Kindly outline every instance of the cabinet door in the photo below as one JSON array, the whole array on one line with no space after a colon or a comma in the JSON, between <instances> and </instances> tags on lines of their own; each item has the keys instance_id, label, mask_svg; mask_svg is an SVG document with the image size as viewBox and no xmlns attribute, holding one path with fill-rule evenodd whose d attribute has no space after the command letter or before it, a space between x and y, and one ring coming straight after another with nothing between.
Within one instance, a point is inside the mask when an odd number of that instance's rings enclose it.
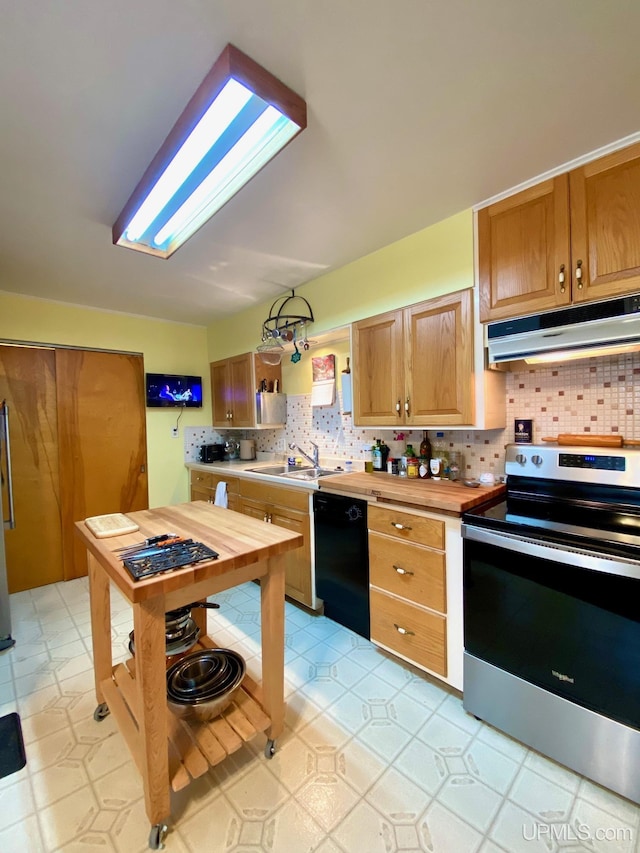
<instances>
[{"instance_id":1,"label":"cabinet door","mask_svg":"<svg viewBox=\"0 0 640 853\"><path fill-rule=\"evenodd\" d=\"M479 211L478 226L480 322L504 319L569 305L571 297L570 277L569 212L569 182L566 174L534 186ZM564 273L564 283L559 280Z\"/></svg>"},{"instance_id":2,"label":"cabinet door","mask_svg":"<svg viewBox=\"0 0 640 853\"><path fill-rule=\"evenodd\" d=\"M606 298L640 291L640 143L596 160L570 173L571 227L573 279L573 302L579 302ZM581 271L581 282L575 276L579 267Z\"/></svg>"},{"instance_id":3,"label":"cabinet door","mask_svg":"<svg viewBox=\"0 0 640 853\"><path fill-rule=\"evenodd\" d=\"M229 374L229 361L225 359L220 361L215 362L210 365L212 402L212 425L219 427L230 427L231 402Z\"/></svg>"},{"instance_id":4,"label":"cabinet door","mask_svg":"<svg viewBox=\"0 0 640 853\"><path fill-rule=\"evenodd\" d=\"M234 427L255 427L255 391L252 368L253 356L250 352L229 359L229 376L232 418L230 425Z\"/></svg>"},{"instance_id":5,"label":"cabinet door","mask_svg":"<svg viewBox=\"0 0 640 853\"><path fill-rule=\"evenodd\" d=\"M474 421L472 290L464 290L444 297L433 299L405 310L406 382L406 399L409 408L405 411L405 422L409 425L422 425L435 424L439 426L468 424Z\"/></svg>"},{"instance_id":6,"label":"cabinet door","mask_svg":"<svg viewBox=\"0 0 640 853\"><path fill-rule=\"evenodd\" d=\"M304 545L285 554L285 593L309 607L312 603L311 584L310 518L308 514L275 506L270 509L271 523L296 533L302 534L304 538Z\"/></svg>"},{"instance_id":7,"label":"cabinet door","mask_svg":"<svg viewBox=\"0 0 640 853\"><path fill-rule=\"evenodd\" d=\"M365 426L391 426L404 424L404 408L405 402L403 348L403 311L396 311L357 322L353 326L354 388L354 424Z\"/></svg>"}]
</instances>

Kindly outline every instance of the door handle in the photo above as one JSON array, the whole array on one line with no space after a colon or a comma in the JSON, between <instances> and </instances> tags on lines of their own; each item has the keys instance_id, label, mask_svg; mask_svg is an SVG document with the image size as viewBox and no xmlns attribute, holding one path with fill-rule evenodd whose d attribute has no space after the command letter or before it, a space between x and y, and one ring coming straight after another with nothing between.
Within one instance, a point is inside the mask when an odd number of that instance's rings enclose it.
<instances>
[{"instance_id":1,"label":"door handle","mask_svg":"<svg viewBox=\"0 0 640 853\"><path fill-rule=\"evenodd\" d=\"M392 526L397 529L402 530L412 530L412 527L407 525L403 525L402 523L392 522L391 521L391 526Z\"/></svg>"}]
</instances>

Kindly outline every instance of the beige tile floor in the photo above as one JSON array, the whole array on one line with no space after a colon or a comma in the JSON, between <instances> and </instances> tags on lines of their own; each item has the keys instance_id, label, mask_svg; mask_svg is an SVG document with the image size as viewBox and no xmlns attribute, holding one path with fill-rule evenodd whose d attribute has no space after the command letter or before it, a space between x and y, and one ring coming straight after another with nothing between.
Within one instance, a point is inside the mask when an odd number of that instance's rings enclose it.
<instances>
[{"instance_id":1,"label":"beige tile floor","mask_svg":"<svg viewBox=\"0 0 640 853\"><path fill-rule=\"evenodd\" d=\"M564 769L464 713L459 696L324 617L314 616L286 603L286 661L287 727L272 760L264 758L265 737L257 738L172 799L172 824L164 846L171 853L411 853L418 850L433 853L576 853L580 851L639 851L639 807ZM25 769L0 780L0 853L134 853L147 850L149 826L144 810L141 783L112 717L95 723L87 583L84 578L11 596L16 648L0 654L0 714L20 712L28 760ZM259 606L257 585L247 584L216 597L222 610L209 613L210 632L223 644L243 653L253 674L259 674ZM131 619L128 604L112 593L114 655L124 660Z\"/></svg>"}]
</instances>

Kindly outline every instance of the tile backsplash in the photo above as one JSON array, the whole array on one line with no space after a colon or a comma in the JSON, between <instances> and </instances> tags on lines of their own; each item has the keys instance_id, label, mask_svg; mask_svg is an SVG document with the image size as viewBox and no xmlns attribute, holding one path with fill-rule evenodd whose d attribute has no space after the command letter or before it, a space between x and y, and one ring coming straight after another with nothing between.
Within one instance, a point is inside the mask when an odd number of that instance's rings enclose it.
<instances>
[{"instance_id":1,"label":"tile backsplash","mask_svg":"<svg viewBox=\"0 0 640 853\"><path fill-rule=\"evenodd\" d=\"M545 366L527 366L506 376L506 429L485 431L443 430L445 439L451 448L462 451L466 476L477 476L485 471L498 476L504 474L504 445L513 440L515 418L525 418L533 420L533 441L538 442L544 437L567 433L619 434L628 439L640 439L640 354L633 353L619 356L601 357ZM310 440L319 445L321 458L352 459L357 467L364 462L364 449L370 448L375 438L382 437L388 443L394 436L393 430L357 428L353 426L351 414L342 414L341 395L337 392L335 404L328 406L311 407L311 394L289 395L287 401L287 424L286 429L234 432L234 437L254 437L258 451L281 452L284 459L288 454L284 448L294 441L308 451ZM185 461L196 461L199 444L225 440L227 433L204 427L185 427ZM422 430L405 431L405 441L418 449L422 436ZM429 430L430 441L434 440L435 430Z\"/></svg>"}]
</instances>

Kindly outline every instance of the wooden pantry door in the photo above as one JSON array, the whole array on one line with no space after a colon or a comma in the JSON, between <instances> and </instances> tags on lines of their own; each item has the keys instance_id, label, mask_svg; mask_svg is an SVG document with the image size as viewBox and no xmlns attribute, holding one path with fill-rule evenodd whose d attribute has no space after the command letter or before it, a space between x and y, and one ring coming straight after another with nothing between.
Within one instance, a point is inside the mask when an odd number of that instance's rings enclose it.
<instances>
[{"instance_id":1,"label":"wooden pantry door","mask_svg":"<svg viewBox=\"0 0 640 853\"><path fill-rule=\"evenodd\" d=\"M148 508L148 495L143 357L135 354L58 349L56 354L57 401L59 432L63 561L65 580L87 575L86 549L75 534L74 523L87 517L118 512L127 512Z\"/></svg>"},{"instance_id":2,"label":"wooden pantry door","mask_svg":"<svg viewBox=\"0 0 640 853\"><path fill-rule=\"evenodd\" d=\"M53 349L0 345L0 399L6 399L8 404L15 520L15 528L4 531L9 592L13 593L62 580L64 575L63 570L57 414L56 404L55 353Z\"/></svg>"}]
</instances>

